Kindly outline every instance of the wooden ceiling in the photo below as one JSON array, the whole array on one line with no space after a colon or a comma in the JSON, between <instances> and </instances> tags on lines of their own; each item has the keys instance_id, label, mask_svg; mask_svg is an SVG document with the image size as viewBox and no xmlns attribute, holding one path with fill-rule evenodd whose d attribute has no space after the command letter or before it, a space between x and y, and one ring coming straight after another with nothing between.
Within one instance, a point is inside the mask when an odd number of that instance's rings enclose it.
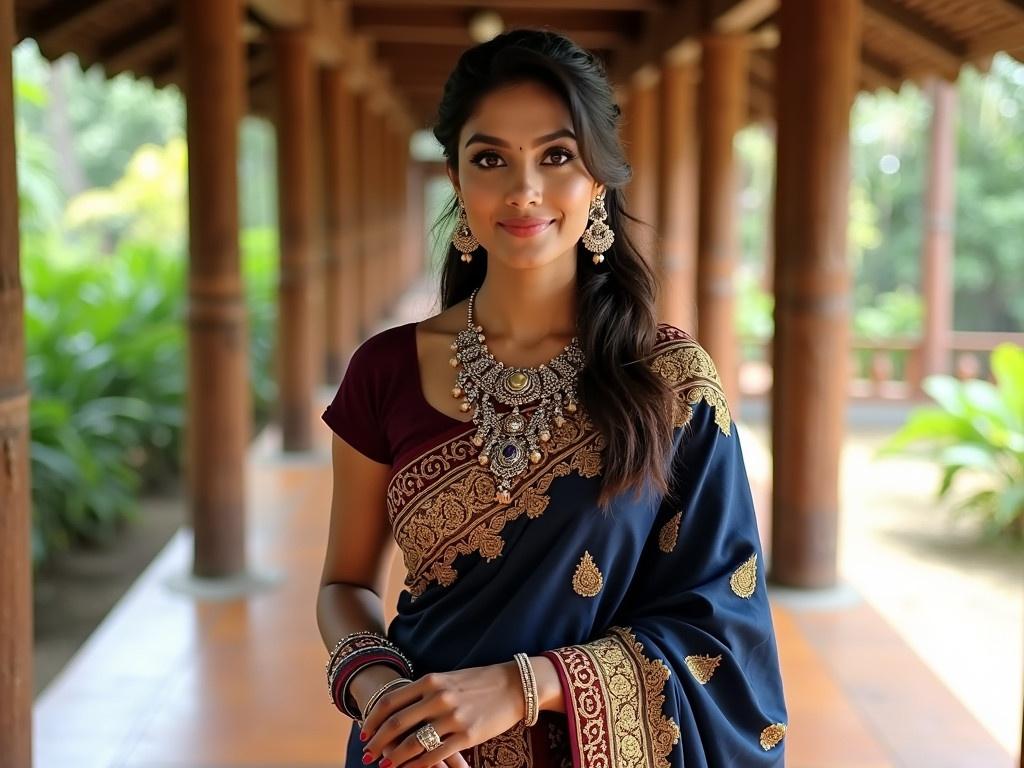
<instances>
[{"instance_id":1,"label":"wooden ceiling","mask_svg":"<svg viewBox=\"0 0 1024 768\"><path fill-rule=\"evenodd\" d=\"M256 114L270 111L273 67L267 38L274 27L311 26L318 60L347 64L355 85L372 82L415 127L428 126L445 80L463 50L474 43L469 31L473 17L484 9L498 15L505 29L521 26L545 26L564 32L602 58L618 87L665 56L694 49L693 40L707 31L751 32L750 113L753 118L769 117L773 108L774 48L778 40L775 16L780 0L437 0L247 0L243 36L248 58L249 105ZM864 0L861 89L898 88L902 82L933 74L953 80L966 62L983 66L995 51L1006 51L1024 60L1024 0ZM128 71L163 85L181 82L180 42L175 0L15 0L17 38L34 37L48 59L75 52L84 66L101 64L109 76Z\"/></svg>"}]
</instances>

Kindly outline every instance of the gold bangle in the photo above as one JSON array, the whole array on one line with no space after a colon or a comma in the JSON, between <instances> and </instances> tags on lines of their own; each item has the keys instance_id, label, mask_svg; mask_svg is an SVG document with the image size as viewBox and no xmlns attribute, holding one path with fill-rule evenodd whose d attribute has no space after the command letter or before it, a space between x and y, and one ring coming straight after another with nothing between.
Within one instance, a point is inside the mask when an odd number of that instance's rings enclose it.
<instances>
[{"instance_id":1,"label":"gold bangle","mask_svg":"<svg viewBox=\"0 0 1024 768\"><path fill-rule=\"evenodd\" d=\"M535 676L527 653L515 653L514 658L519 668L526 706L525 716L522 721L525 726L530 727L537 723L539 716L538 700L539 696Z\"/></svg>"}]
</instances>

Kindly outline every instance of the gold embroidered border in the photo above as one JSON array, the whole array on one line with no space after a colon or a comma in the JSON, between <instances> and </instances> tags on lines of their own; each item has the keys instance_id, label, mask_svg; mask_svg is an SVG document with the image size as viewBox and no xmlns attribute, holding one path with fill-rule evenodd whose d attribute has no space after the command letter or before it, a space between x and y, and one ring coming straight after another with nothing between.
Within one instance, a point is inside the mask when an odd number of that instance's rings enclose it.
<instances>
[{"instance_id":1,"label":"gold embroidered border","mask_svg":"<svg viewBox=\"0 0 1024 768\"><path fill-rule=\"evenodd\" d=\"M570 717L575 718L576 749L583 765L613 768L670 768L668 757L680 737L680 728L674 720L663 713L665 683L672 672L660 659L649 659L644 652L644 647L628 627L611 627L607 635L592 642L564 647L550 652L557 660L570 687Z\"/></svg>"},{"instance_id":2,"label":"gold embroidered border","mask_svg":"<svg viewBox=\"0 0 1024 768\"><path fill-rule=\"evenodd\" d=\"M534 758L528 728L520 721L516 725L504 732L473 747L471 759L466 761L474 768L533 768Z\"/></svg>"},{"instance_id":3,"label":"gold embroidered border","mask_svg":"<svg viewBox=\"0 0 1024 768\"><path fill-rule=\"evenodd\" d=\"M532 519L542 515L549 503L548 488L555 479L573 472L587 478L599 475L602 467L603 436L593 428L589 419L581 409L574 415L568 415L564 424L554 429L542 463L532 466L513 489L511 503L503 505L494 501L496 487L493 474L476 461L478 450L470 441L475 429L454 438L444 445L423 454L395 474L388 487L388 506L394 537L402 552L408 574L405 583L413 599L421 595L432 581L444 586L452 585L459 575L452 565L457 555L475 553L489 561L501 555L504 545L501 533L507 523L524 515Z\"/></svg>"},{"instance_id":4,"label":"gold embroidered border","mask_svg":"<svg viewBox=\"0 0 1024 768\"><path fill-rule=\"evenodd\" d=\"M686 333L665 323L659 325L659 339L665 339L657 344L657 352L651 363L652 369L666 378L681 397L674 405L673 424L678 427L686 423L690 415L688 408L703 400L714 409L716 423L724 435L728 436L731 431L731 415L719 375L711 357L701 345Z\"/></svg>"}]
</instances>

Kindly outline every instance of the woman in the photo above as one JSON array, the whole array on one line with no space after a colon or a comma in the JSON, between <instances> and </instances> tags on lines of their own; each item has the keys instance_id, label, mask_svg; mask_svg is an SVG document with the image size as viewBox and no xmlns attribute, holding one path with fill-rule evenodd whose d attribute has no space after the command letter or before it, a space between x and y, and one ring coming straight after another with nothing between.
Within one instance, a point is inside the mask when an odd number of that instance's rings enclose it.
<instances>
[{"instance_id":1,"label":"woman","mask_svg":"<svg viewBox=\"0 0 1024 768\"><path fill-rule=\"evenodd\" d=\"M617 136L619 111L600 61L565 38L549 31L520 29L466 51L445 86L434 134L444 148L458 215L441 281L442 313L375 334L358 347L324 420L333 429L334 486L329 543L316 612L328 650L328 685L334 705L357 721L349 735L346 764L402 768L474 766L754 767L783 765L787 716L755 517L740 444L713 362L688 333L656 319L656 277L628 238L622 192L631 175ZM384 569L389 535L401 550L408 573L394 620L384 629L378 577Z\"/></svg>"}]
</instances>

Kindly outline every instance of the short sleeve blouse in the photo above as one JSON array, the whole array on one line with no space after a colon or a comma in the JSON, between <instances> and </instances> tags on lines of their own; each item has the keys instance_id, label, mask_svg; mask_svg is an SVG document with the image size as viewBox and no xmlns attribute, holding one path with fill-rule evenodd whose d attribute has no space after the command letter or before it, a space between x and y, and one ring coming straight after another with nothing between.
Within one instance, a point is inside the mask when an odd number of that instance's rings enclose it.
<instances>
[{"instance_id":1,"label":"short sleeve blouse","mask_svg":"<svg viewBox=\"0 0 1024 768\"><path fill-rule=\"evenodd\" d=\"M368 458L380 463L391 464L393 457L383 415L382 403L387 393L388 382L386 358L383 354L382 343L385 339L382 333L365 340L354 352L335 396L323 413L321 418L338 436Z\"/></svg>"}]
</instances>

